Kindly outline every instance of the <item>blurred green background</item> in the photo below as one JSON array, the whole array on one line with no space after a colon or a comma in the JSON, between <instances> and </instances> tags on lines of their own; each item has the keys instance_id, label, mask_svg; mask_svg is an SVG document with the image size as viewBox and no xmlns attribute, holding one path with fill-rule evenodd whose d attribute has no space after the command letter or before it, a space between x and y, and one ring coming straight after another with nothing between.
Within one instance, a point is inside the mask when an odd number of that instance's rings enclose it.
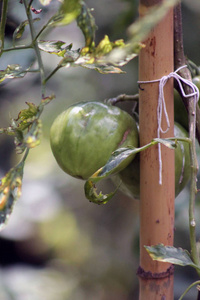
<instances>
[{"instance_id":1,"label":"blurred green background","mask_svg":"<svg viewBox=\"0 0 200 300\"><path fill-rule=\"evenodd\" d=\"M85 182L70 177L61 170L56 163L50 149L49 140L49 129L55 117L70 105L77 102L94 100L101 101L123 93L133 94L138 92L137 81L137 73L138 59L136 58L123 68L126 74L115 74L103 75L96 72L80 68L63 68L47 83L47 94L56 93L56 99L49 104L42 115L43 129L41 144L30 152L25 168L22 195L15 206L7 227L0 234L0 300L83 300L87 299L104 300L131 300L138 299L138 279L136 274L139 263L139 202L124 195L119 191L108 204L101 206L90 203L85 199L83 186ZM137 18L138 1L120 0L87 0L88 7L94 8L93 14L98 28L96 35L96 44L108 33L110 40L122 38L127 39L127 27ZM32 102L36 104L40 102L40 80L37 74L28 74L22 79L17 79L1 83L0 89L1 121L0 127L5 127L9 125L10 117L17 118L18 112L26 107L25 102ZM200 5L199 0L183 1L183 14L185 53L192 60L200 66ZM188 187L176 198L175 246L189 249L188 219L188 202L189 192ZM74 21L69 26L56 28L43 38L61 40L73 45L73 49L84 46L84 37ZM21 158L15 154L12 138L1 135L0 140L0 160L2 176ZM22 4L12 0L9 4L9 16L6 28L6 46L11 47L13 30L26 18ZM188 285L198 279L195 272L189 268L175 267L175 299L177 299ZM5 69L8 64L19 64L27 68L33 59L33 50L7 52L0 60L0 68ZM60 59L53 55L41 53L47 74L55 68ZM50 6L44 7L40 16L43 20L51 15L56 10L58 2L53 0ZM104 192L113 190L114 186L109 179L99 185ZM199 199L198 195L197 200L197 233L199 237ZM194 299L197 293L194 288L184 299ZM29 38L28 27L20 42L25 44ZM34 1L35 8L42 8L38 1ZM131 110L131 104L127 103L124 109ZM39 28L40 24L36 22L35 26ZM198 158L200 154L198 149Z\"/></svg>"}]
</instances>

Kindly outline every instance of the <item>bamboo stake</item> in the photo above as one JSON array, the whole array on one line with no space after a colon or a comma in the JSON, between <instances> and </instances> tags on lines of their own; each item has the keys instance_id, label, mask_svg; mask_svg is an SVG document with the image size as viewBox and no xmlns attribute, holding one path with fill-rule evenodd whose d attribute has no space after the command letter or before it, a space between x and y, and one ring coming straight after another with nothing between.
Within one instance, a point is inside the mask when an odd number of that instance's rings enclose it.
<instances>
[{"instance_id":1,"label":"bamboo stake","mask_svg":"<svg viewBox=\"0 0 200 300\"><path fill-rule=\"evenodd\" d=\"M153 261L145 250L144 245L152 246L161 243L165 245L173 245L175 184L174 173L174 151L161 145L162 163L162 184L159 184L159 171L158 146L154 146L146 150L141 153L140 168L140 172L141 176L140 181L140 223L140 266L138 270L138 274L140 279L140 300L144 300L148 299L155 300L162 299L169 300L173 300L173 267L168 263ZM147 46L141 51L139 59L139 81L146 81L159 79L173 71L173 10L170 10L165 17L151 32L144 43ZM140 145L143 146L157 136L157 128L158 82L154 83L146 83L141 86L139 97ZM165 86L164 91L166 105L171 127L167 133L160 136L164 138L174 136L174 115L173 92L173 81L171 78ZM161 3L163 1L140 0L140 15L147 11L152 5ZM168 128L163 114L162 123L163 129Z\"/></svg>"}]
</instances>

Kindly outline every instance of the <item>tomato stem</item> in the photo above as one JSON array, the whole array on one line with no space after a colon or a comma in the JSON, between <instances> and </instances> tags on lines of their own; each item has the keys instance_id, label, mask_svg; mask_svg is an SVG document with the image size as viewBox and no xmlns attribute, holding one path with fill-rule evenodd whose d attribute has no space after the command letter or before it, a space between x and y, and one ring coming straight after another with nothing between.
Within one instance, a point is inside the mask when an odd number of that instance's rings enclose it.
<instances>
[{"instance_id":1,"label":"tomato stem","mask_svg":"<svg viewBox=\"0 0 200 300\"><path fill-rule=\"evenodd\" d=\"M174 68L175 70L184 65L188 64L185 57L183 43L182 21L181 4L181 3L179 3L174 9ZM198 140L199 144L200 142L200 109L198 105L196 107L196 136ZM190 110L189 106L192 106L192 110L193 108L193 104L191 99L189 98L184 98L181 93L180 94L182 99L185 107L189 115L189 110ZM179 71L180 76L184 78L191 80L191 74L188 68L184 68ZM186 93L190 93L190 87L184 85L184 89ZM179 89L175 81L175 88L176 88L179 93Z\"/></svg>"},{"instance_id":2,"label":"tomato stem","mask_svg":"<svg viewBox=\"0 0 200 300\"><path fill-rule=\"evenodd\" d=\"M119 102L130 101L134 101L138 103L139 99L139 94L131 95L121 94L116 97L112 98L111 98L105 101L108 103L112 105L116 105Z\"/></svg>"},{"instance_id":3,"label":"tomato stem","mask_svg":"<svg viewBox=\"0 0 200 300\"><path fill-rule=\"evenodd\" d=\"M189 203L189 223L190 239L191 253L193 261L199 267L199 260L197 247L196 240L196 231L195 208L195 201L197 189L196 183L198 168L198 164L196 152L196 133L199 143L200 141L200 111L198 105L194 96L186 99L182 96L183 101L185 106L188 112L189 126L189 137L191 141L190 148L191 172L190 198ZM186 61L184 53L183 42L182 29L182 25L181 2L174 9L174 59L175 69L185 64ZM180 75L184 78L192 80L190 70L185 68L180 71ZM192 89L188 86L185 86L185 92L190 93ZM197 270L198 275L200 276L200 271Z\"/></svg>"},{"instance_id":4,"label":"tomato stem","mask_svg":"<svg viewBox=\"0 0 200 300\"><path fill-rule=\"evenodd\" d=\"M42 94L42 98L46 97L45 96L45 74L44 67L40 52L37 41L37 39L35 39L36 35L35 30L33 24L33 20L30 9L30 5L27 2L27 0L24 0L24 4L28 20L29 24L32 41L33 48L34 48L38 63L40 71L41 84Z\"/></svg>"},{"instance_id":5,"label":"tomato stem","mask_svg":"<svg viewBox=\"0 0 200 300\"><path fill-rule=\"evenodd\" d=\"M0 56L2 55L4 47L4 42L5 28L7 15L8 1L9 0L4 0L2 6L1 16L0 31L0 44L1 42L0 47L1 51L0 52Z\"/></svg>"}]
</instances>

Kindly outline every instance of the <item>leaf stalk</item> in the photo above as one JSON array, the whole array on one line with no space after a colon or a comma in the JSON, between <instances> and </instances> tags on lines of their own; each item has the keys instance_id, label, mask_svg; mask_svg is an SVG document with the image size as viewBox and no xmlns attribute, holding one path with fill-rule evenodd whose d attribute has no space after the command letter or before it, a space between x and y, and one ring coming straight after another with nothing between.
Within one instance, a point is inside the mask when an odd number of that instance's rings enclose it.
<instances>
[{"instance_id":1,"label":"leaf stalk","mask_svg":"<svg viewBox=\"0 0 200 300\"><path fill-rule=\"evenodd\" d=\"M30 9L30 5L27 2L27 0L24 0L24 4L26 11L27 16L29 24L32 41L33 47L34 48L38 63L40 71L41 83L42 94L42 98L46 97L45 96L45 74L44 67L42 59L38 45L37 40L38 39L35 39L36 34L35 31L33 24L33 20Z\"/></svg>"},{"instance_id":2,"label":"leaf stalk","mask_svg":"<svg viewBox=\"0 0 200 300\"><path fill-rule=\"evenodd\" d=\"M189 227L190 237L191 255L194 263L198 266L200 265L198 251L197 252L196 233L195 207L195 201L197 190L196 182L198 169L198 164L196 150L196 133L198 141L200 141L200 117L198 103L196 106L196 101L195 97L192 97L185 99L182 97L185 106L188 112L189 126L189 137L191 140L190 148L191 170L190 200L189 201ZM186 64L186 59L185 59L183 43L182 29L182 25L181 2L174 9L174 42L175 46L174 51L174 64L175 69L181 66ZM191 74L189 69L185 68L180 71L180 75L184 78L191 80ZM190 93L190 87L185 86L186 93ZM197 268L197 272L200 278L200 272Z\"/></svg>"},{"instance_id":3,"label":"leaf stalk","mask_svg":"<svg viewBox=\"0 0 200 300\"><path fill-rule=\"evenodd\" d=\"M200 284L200 281L196 281L192 283L184 292L178 300L182 300L184 296L188 293L191 288L195 286Z\"/></svg>"},{"instance_id":4,"label":"leaf stalk","mask_svg":"<svg viewBox=\"0 0 200 300\"><path fill-rule=\"evenodd\" d=\"M7 16L8 0L4 0L2 6L1 16L0 31L0 44L1 42L0 47L1 51L0 52L0 56L2 55L4 47L4 43L5 29Z\"/></svg>"}]
</instances>

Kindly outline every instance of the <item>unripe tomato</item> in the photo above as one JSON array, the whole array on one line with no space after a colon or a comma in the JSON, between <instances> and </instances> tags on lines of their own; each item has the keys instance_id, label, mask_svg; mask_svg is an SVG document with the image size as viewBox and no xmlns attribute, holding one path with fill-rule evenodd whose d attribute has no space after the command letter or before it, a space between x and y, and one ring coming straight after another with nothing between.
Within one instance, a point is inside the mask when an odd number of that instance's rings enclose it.
<instances>
[{"instance_id":1,"label":"unripe tomato","mask_svg":"<svg viewBox=\"0 0 200 300\"><path fill-rule=\"evenodd\" d=\"M175 121L182 125L188 132L188 114L181 97L179 93L174 88L174 115ZM200 76L195 76L192 80L192 81L198 88L200 91ZM200 106L200 103L199 104Z\"/></svg>"},{"instance_id":2,"label":"unripe tomato","mask_svg":"<svg viewBox=\"0 0 200 300\"><path fill-rule=\"evenodd\" d=\"M183 189L185 187L189 180L191 175L190 158L189 144L186 142L178 142L178 146L175 150L175 195L177 196ZM175 137L188 137L188 133L180 124L176 123L175 122L174 133Z\"/></svg>"},{"instance_id":3,"label":"unripe tomato","mask_svg":"<svg viewBox=\"0 0 200 300\"><path fill-rule=\"evenodd\" d=\"M53 123L50 132L50 140L52 151L58 164L65 172L74 177L83 179L87 179L108 161L113 151L119 148L130 146L138 147L138 132L136 123L132 117L129 114L117 107L107 105L97 102L83 102L78 104L73 105L59 115ZM125 167L130 163L130 159L123 167Z\"/></svg>"},{"instance_id":4,"label":"unripe tomato","mask_svg":"<svg viewBox=\"0 0 200 300\"><path fill-rule=\"evenodd\" d=\"M112 177L113 182L118 185L121 183L120 188L124 193L134 198L139 199L140 197L140 157L138 153L133 161L123 170L117 174ZM181 192L188 182L190 178L190 161L189 146L187 142L180 142L179 140L178 145L175 149L175 197ZM175 137L187 137L188 135L186 130L179 124L175 122L174 133Z\"/></svg>"},{"instance_id":5,"label":"unripe tomato","mask_svg":"<svg viewBox=\"0 0 200 300\"><path fill-rule=\"evenodd\" d=\"M200 91L200 76L197 76L193 77L192 81L198 88Z\"/></svg>"},{"instance_id":6,"label":"unripe tomato","mask_svg":"<svg viewBox=\"0 0 200 300\"><path fill-rule=\"evenodd\" d=\"M177 90L174 89L174 116L175 122L179 123L180 124L187 130L188 130L188 114L181 97Z\"/></svg>"}]
</instances>

